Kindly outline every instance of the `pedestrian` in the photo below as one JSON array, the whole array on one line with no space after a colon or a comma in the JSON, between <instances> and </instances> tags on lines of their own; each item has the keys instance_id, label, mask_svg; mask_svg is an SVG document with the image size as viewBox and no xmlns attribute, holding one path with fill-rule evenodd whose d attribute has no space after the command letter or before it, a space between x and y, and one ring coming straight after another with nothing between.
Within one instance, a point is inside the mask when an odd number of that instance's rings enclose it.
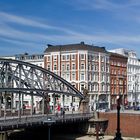
<instances>
[{"instance_id":1,"label":"pedestrian","mask_svg":"<svg viewBox=\"0 0 140 140\"><path fill-rule=\"evenodd\" d=\"M58 103L57 107L58 117L61 113L61 105L59 104Z\"/></svg>"},{"instance_id":2,"label":"pedestrian","mask_svg":"<svg viewBox=\"0 0 140 140\"><path fill-rule=\"evenodd\" d=\"M56 105L55 108L55 116L58 117L58 110Z\"/></svg>"}]
</instances>

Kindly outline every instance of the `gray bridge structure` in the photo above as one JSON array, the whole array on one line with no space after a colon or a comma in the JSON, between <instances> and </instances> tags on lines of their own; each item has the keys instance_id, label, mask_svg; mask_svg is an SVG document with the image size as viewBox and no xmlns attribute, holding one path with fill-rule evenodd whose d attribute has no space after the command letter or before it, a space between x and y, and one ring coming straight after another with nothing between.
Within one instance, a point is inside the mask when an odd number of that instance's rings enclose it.
<instances>
[{"instance_id":1,"label":"gray bridge structure","mask_svg":"<svg viewBox=\"0 0 140 140\"><path fill-rule=\"evenodd\" d=\"M59 117L55 116L54 112L50 115L48 110L47 110L49 106L49 95L51 92L54 96L55 99L55 95L60 95L63 99L63 106L64 104L64 96L68 95L72 97L72 101L73 101L73 97L77 97L80 98L80 101L84 99L84 95L74 87L68 82L59 76L50 71L40 67L26 62L10 59L6 59L0 58L0 132L1 130L0 140L6 140L7 138L6 132L12 130L29 127L33 126L46 125L54 125L58 123L66 123L70 121L72 122L75 121L83 121L87 120L92 117L92 114L84 113L73 113L65 114L65 118L64 116ZM42 99L41 106L41 110L40 114L34 114L34 100L34 96L38 96ZM27 111L29 112L25 114L24 115L23 101L24 103L24 95L28 95L31 96L31 109ZM18 109L14 110L13 106L15 96L18 97Z\"/></svg>"}]
</instances>

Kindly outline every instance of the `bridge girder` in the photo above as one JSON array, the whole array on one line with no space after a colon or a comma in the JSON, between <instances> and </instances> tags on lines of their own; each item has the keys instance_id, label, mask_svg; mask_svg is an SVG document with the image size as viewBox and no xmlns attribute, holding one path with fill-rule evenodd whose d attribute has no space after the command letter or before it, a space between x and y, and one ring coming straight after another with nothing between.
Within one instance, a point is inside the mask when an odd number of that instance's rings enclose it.
<instances>
[{"instance_id":1,"label":"bridge girder","mask_svg":"<svg viewBox=\"0 0 140 140\"><path fill-rule=\"evenodd\" d=\"M0 58L0 92L6 91L9 92L22 92L26 94L32 94L34 95L43 97L45 93L54 93L67 95L81 98L82 99L84 98L83 94L74 87L68 82L64 79L50 71L40 67L36 65L31 64L26 62L10 59L6 59Z\"/></svg>"}]
</instances>

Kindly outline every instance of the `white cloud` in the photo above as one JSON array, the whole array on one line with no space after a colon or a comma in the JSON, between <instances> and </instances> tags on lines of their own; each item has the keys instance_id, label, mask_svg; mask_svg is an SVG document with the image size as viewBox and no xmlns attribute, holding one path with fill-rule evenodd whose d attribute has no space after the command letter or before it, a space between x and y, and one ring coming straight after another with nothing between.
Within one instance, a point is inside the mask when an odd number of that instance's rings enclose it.
<instances>
[{"instance_id":1,"label":"white cloud","mask_svg":"<svg viewBox=\"0 0 140 140\"><path fill-rule=\"evenodd\" d=\"M140 1L138 0L130 0L124 1L118 2L120 1L106 0L73 0L75 1L71 0L68 0L67 3L67 4L71 5L76 8L78 9L85 10L90 10L99 9L106 10L111 11L109 10L115 11L119 9L121 10L129 8L137 8L135 7L140 6Z\"/></svg>"},{"instance_id":2,"label":"white cloud","mask_svg":"<svg viewBox=\"0 0 140 140\"><path fill-rule=\"evenodd\" d=\"M98 35L95 31L93 34L88 34L81 32L77 32L70 29L64 28L65 27L47 25L44 23L40 21L37 21L27 18L0 12L0 19L1 17L0 26L1 26L0 31L0 36L1 40L13 43L19 45L21 45L32 46L36 44L40 44L42 42L50 42L54 43L54 42L59 43L63 42L64 43L72 42L71 43L75 42L79 42L84 41L90 43L98 42L107 43L127 45L135 44L140 43L140 36L133 35L129 36L127 34L125 35L118 35L114 33L107 33L106 31L98 33ZM40 33L36 32L38 31L33 32L29 31L26 31L21 28L21 29L12 27L10 23L14 22L16 24L34 27L46 29L46 32ZM61 35L56 35L55 32L53 34L49 34L47 30L47 29L52 30L56 30L61 32ZM104 3L108 1L104 0Z\"/></svg>"},{"instance_id":3,"label":"white cloud","mask_svg":"<svg viewBox=\"0 0 140 140\"><path fill-rule=\"evenodd\" d=\"M132 21L132 20L139 23L140 21L139 17L140 13L140 0L132 0L120 1L120 2L116 0L117 1L111 0L68 0L67 3L67 4L71 5L74 9L84 11L84 10L89 11L96 10L101 11L105 11L110 12L113 16L114 19L116 17L122 20L127 20Z\"/></svg>"},{"instance_id":4,"label":"white cloud","mask_svg":"<svg viewBox=\"0 0 140 140\"><path fill-rule=\"evenodd\" d=\"M5 22L11 22L16 23L22 25L35 27L47 29L54 29L57 28L46 24L43 24L37 21L31 20L31 19L18 16L10 14L4 12L0 12L1 23L2 21Z\"/></svg>"},{"instance_id":5,"label":"white cloud","mask_svg":"<svg viewBox=\"0 0 140 140\"><path fill-rule=\"evenodd\" d=\"M3 23L8 23L6 24L11 23L15 23L21 25L34 27L41 28L46 30L50 29L48 30L56 30L66 33L71 34L75 34L75 32L62 27L53 26L48 24L44 21L44 23L43 23L39 21L37 21L28 17L29 18L20 16L9 14L4 12L0 12L0 20L1 18L0 22Z\"/></svg>"}]
</instances>

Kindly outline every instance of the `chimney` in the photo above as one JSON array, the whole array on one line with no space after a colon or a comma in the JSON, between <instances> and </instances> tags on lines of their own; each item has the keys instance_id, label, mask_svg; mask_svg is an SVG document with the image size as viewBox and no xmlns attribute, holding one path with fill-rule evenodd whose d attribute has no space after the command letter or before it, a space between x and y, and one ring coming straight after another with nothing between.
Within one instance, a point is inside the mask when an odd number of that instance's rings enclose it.
<instances>
[{"instance_id":1,"label":"chimney","mask_svg":"<svg viewBox=\"0 0 140 140\"><path fill-rule=\"evenodd\" d=\"M83 41L79 44L84 45L84 41Z\"/></svg>"}]
</instances>

